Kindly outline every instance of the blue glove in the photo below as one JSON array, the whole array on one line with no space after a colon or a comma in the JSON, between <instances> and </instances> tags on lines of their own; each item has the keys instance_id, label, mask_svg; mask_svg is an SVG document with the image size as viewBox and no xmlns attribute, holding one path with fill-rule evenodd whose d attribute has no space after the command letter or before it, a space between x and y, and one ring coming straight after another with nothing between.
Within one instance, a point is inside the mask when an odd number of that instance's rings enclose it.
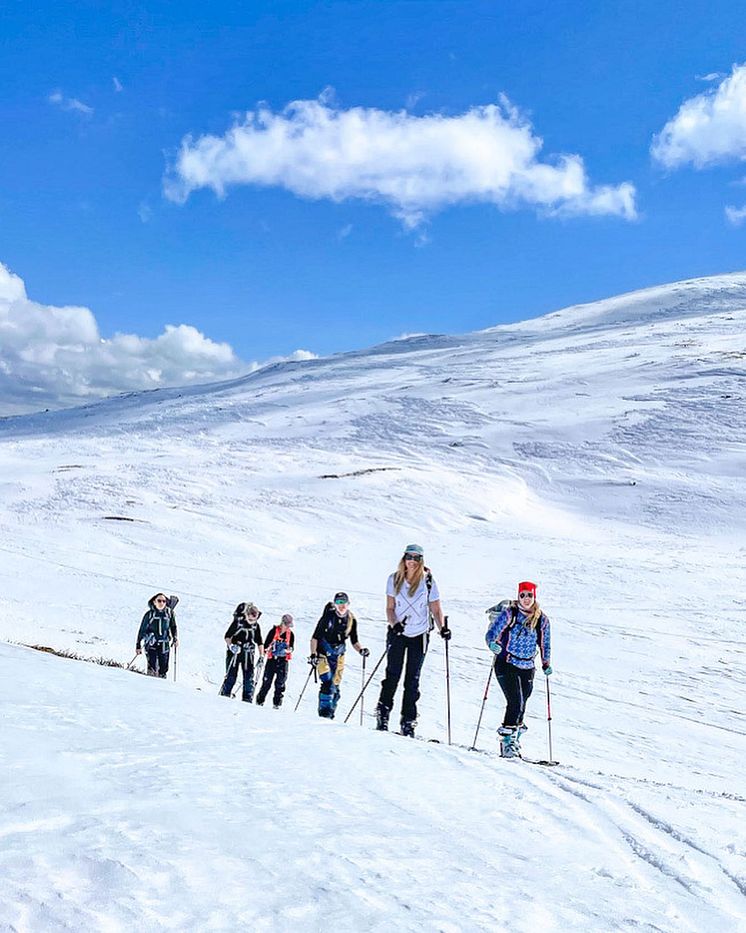
<instances>
[{"instance_id":1,"label":"blue glove","mask_svg":"<svg viewBox=\"0 0 746 933\"><path fill-rule=\"evenodd\" d=\"M232 644L229 646L229 650L233 655L237 654L240 650L240 646L236 644Z\"/></svg>"},{"instance_id":2,"label":"blue glove","mask_svg":"<svg viewBox=\"0 0 746 933\"><path fill-rule=\"evenodd\" d=\"M491 641L488 646L491 651L496 655L501 654L502 650L502 646L496 641Z\"/></svg>"},{"instance_id":3,"label":"blue glove","mask_svg":"<svg viewBox=\"0 0 746 933\"><path fill-rule=\"evenodd\" d=\"M547 664L547 665L543 666L543 671L546 677L550 676L553 672L553 669L551 665Z\"/></svg>"}]
</instances>

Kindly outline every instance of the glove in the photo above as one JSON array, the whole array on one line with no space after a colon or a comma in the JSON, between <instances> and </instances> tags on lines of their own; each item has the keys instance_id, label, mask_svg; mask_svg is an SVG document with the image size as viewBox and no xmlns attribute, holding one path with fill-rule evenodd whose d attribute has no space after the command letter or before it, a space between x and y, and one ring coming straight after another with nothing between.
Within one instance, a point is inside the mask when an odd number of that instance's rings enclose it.
<instances>
[{"instance_id":1,"label":"glove","mask_svg":"<svg viewBox=\"0 0 746 933\"><path fill-rule=\"evenodd\" d=\"M233 655L237 654L240 650L240 646L236 644L232 644L229 646L229 650Z\"/></svg>"},{"instance_id":2,"label":"glove","mask_svg":"<svg viewBox=\"0 0 746 933\"><path fill-rule=\"evenodd\" d=\"M361 657L365 658L369 657L370 653L370 650L366 647L362 648L361 647L360 653Z\"/></svg>"},{"instance_id":3,"label":"glove","mask_svg":"<svg viewBox=\"0 0 746 933\"><path fill-rule=\"evenodd\" d=\"M488 646L491 651L496 655L501 654L502 650L502 646L496 641L491 641Z\"/></svg>"},{"instance_id":4,"label":"glove","mask_svg":"<svg viewBox=\"0 0 746 933\"><path fill-rule=\"evenodd\" d=\"M543 665L543 670L544 674L548 677L549 676L553 673L553 669L551 665L547 664L548 665Z\"/></svg>"},{"instance_id":5,"label":"glove","mask_svg":"<svg viewBox=\"0 0 746 933\"><path fill-rule=\"evenodd\" d=\"M452 637L452 633L448 626L444 625L440 631L441 638L445 641L449 641Z\"/></svg>"},{"instance_id":6,"label":"glove","mask_svg":"<svg viewBox=\"0 0 746 933\"><path fill-rule=\"evenodd\" d=\"M308 662L311 667L315 669L319 662L319 658L317 654L313 654L308 657Z\"/></svg>"},{"instance_id":7,"label":"glove","mask_svg":"<svg viewBox=\"0 0 746 933\"><path fill-rule=\"evenodd\" d=\"M405 625L404 621L400 621L391 626L391 630L393 634L397 635L401 635L404 633Z\"/></svg>"}]
</instances>

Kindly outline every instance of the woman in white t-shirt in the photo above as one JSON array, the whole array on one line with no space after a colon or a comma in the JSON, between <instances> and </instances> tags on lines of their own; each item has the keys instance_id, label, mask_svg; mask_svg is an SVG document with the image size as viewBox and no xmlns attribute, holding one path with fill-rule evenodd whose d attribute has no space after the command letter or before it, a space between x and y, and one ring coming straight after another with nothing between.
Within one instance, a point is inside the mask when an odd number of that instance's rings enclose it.
<instances>
[{"instance_id":1,"label":"woman in white t-shirt","mask_svg":"<svg viewBox=\"0 0 746 933\"><path fill-rule=\"evenodd\" d=\"M407 546L396 571L389 576L387 583L387 666L376 711L378 731L386 731L398 684L404 669L404 686L401 711L401 734L413 737L417 716L417 702L419 698L419 681L433 619L442 637L447 640L452 636L443 617L438 587L429 570L424 565L424 553L421 546L414 544Z\"/></svg>"}]
</instances>

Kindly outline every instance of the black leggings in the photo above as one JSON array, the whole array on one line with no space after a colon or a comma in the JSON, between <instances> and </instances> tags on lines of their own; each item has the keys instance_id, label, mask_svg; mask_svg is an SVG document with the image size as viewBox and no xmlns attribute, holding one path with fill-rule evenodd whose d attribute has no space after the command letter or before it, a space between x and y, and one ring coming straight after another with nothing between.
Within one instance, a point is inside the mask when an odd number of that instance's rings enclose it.
<instances>
[{"instance_id":1,"label":"black leggings","mask_svg":"<svg viewBox=\"0 0 746 933\"><path fill-rule=\"evenodd\" d=\"M265 701L274 680L273 706L277 707L281 706L285 690L289 663L286 659L272 657L267 660L265 664L262 684L256 699L257 704L261 706Z\"/></svg>"},{"instance_id":2,"label":"black leggings","mask_svg":"<svg viewBox=\"0 0 746 933\"><path fill-rule=\"evenodd\" d=\"M413 637L409 637L389 631L387 640L388 648L386 672L382 685L378 704L388 712L393 708L394 695L404 668L404 687L401 712L401 722L415 722L417 717L417 702L420 696L419 683L422 666L428 645L429 637L427 633Z\"/></svg>"},{"instance_id":3,"label":"black leggings","mask_svg":"<svg viewBox=\"0 0 746 933\"><path fill-rule=\"evenodd\" d=\"M527 669L519 668L497 658L494 665L496 677L507 702L503 723L504 727L515 727L522 725L525 713L526 703L532 692L535 671L534 667Z\"/></svg>"}]
</instances>

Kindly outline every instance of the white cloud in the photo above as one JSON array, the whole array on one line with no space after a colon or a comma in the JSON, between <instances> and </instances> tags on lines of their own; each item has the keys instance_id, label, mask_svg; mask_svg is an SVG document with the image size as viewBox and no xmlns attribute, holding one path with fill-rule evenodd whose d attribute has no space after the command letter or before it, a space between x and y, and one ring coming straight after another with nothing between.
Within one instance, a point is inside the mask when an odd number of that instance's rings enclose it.
<instances>
[{"instance_id":1,"label":"white cloud","mask_svg":"<svg viewBox=\"0 0 746 933\"><path fill-rule=\"evenodd\" d=\"M76 98L70 98L63 95L61 91L58 90L51 93L48 98L49 102L59 107L63 110L77 112L87 115L92 115L94 112L94 108L82 102Z\"/></svg>"},{"instance_id":2,"label":"white cloud","mask_svg":"<svg viewBox=\"0 0 746 933\"><path fill-rule=\"evenodd\" d=\"M738 66L715 87L685 101L675 116L667 122L660 134L654 138L651 150L653 158L667 168L676 168L689 163L699 168L728 161L746 160L746 64Z\"/></svg>"},{"instance_id":3,"label":"white cloud","mask_svg":"<svg viewBox=\"0 0 746 933\"><path fill-rule=\"evenodd\" d=\"M746 221L746 204L740 208L738 208L731 206L726 206L725 211L726 217L733 226L739 226Z\"/></svg>"},{"instance_id":4,"label":"white cloud","mask_svg":"<svg viewBox=\"0 0 746 933\"><path fill-rule=\"evenodd\" d=\"M115 93L119 93L123 91L123 86L120 80L116 76L112 76L112 81L114 88Z\"/></svg>"},{"instance_id":5,"label":"white cloud","mask_svg":"<svg viewBox=\"0 0 746 933\"><path fill-rule=\"evenodd\" d=\"M147 224L152 218L152 209L148 203L144 201L141 201L137 209L138 215L142 223Z\"/></svg>"},{"instance_id":6,"label":"white cloud","mask_svg":"<svg viewBox=\"0 0 746 933\"><path fill-rule=\"evenodd\" d=\"M23 280L0 263L0 415L75 404L126 391L211 382L243 375L266 364L242 362L228 344L214 342L190 325L167 325L162 333L152 340L132 334L117 334L110 338L102 338L95 317L89 309L75 306L61 307L43 305L28 299ZM267 362L310 359L315 356L308 351L298 350L288 358L276 357Z\"/></svg>"},{"instance_id":7,"label":"white cloud","mask_svg":"<svg viewBox=\"0 0 746 933\"><path fill-rule=\"evenodd\" d=\"M386 204L408 229L418 228L431 214L452 204L485 202L506 210L529 206L554 215L616 215L632 220L636 215L634 186L628 182L613 186L594 186L589 183L582 157L571 154L540 161L541 139L534 134L531 123L503 98L499 104L473 108L459 116L421 115L362 108L339 109L326 93L320 99L294 101L278 114L261 105L221 136L186 137L164 183L165 195L181 203L196 189L211 188L222 198L230 185L280 186L303 198L339 201L354 198Z\"/></svg>"}]
</instances>

